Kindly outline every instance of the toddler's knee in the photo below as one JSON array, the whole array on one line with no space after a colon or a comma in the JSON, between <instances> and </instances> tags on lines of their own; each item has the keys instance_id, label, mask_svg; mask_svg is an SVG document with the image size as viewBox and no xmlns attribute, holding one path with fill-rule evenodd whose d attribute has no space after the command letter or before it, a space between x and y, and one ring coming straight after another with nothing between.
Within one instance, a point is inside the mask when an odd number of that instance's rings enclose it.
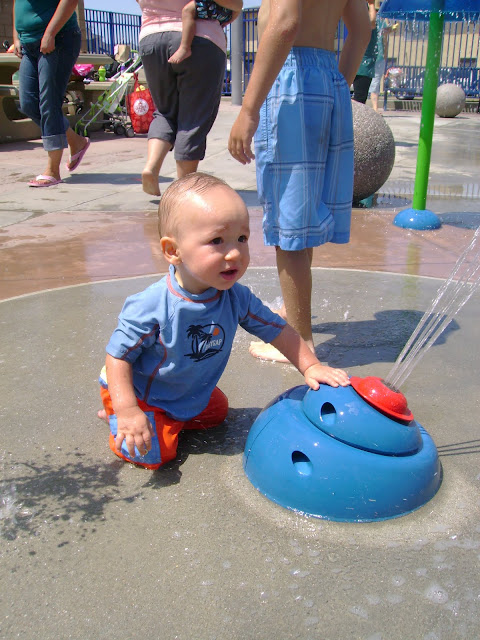
<instances>
[{"instance_id":1,"label":"toddler's knee","mask_svg":"<svg viewBox=\"0 0 480 640\"><path fill-rule=\"evenodd\" d=\"M223 422L227 418L229 406L227 396L218 388L216 388L216 393L215 398L217 415L219 424Z\"/></svg>"}]
</instances>

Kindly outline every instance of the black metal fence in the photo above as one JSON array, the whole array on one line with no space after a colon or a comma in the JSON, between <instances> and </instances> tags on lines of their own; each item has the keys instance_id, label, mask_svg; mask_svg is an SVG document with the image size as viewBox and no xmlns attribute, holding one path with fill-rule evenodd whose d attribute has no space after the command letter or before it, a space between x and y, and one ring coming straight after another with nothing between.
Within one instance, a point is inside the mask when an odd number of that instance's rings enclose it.
<instances>
[{"instance_id":1,"label":"black metal fence","mask_svg":"<svg viewBox=\"0 0 480 640\"><path fill-rule=\"evenodd\" d=\"M134 50L138 50L138 39L141 23L141 17L137 15L97 10L89 9L85 8L85 17L87 44L88 52L107 54L113 56L116 43L129 45Z\"/></svg>"},{"instance_id":2,"label":"black metal fence","mask_svg":"<svg viewBox=\"0 0 480 640\"><path fill-rule=\"evenodd\" d=\"M459 21L457 22L445 22L441 53L440 55L439 84L452 83L461 86L469 97L480 97L480 43L479 39L480 21ZM396 30L389 35L388 42L388 52L386 56L386 68L397 68L402 72L399 81L400 86L397 92L411 98L422 95L427 52L429 25L427 21L412 21L399 21Z\"/></svg>"}]
</instances>

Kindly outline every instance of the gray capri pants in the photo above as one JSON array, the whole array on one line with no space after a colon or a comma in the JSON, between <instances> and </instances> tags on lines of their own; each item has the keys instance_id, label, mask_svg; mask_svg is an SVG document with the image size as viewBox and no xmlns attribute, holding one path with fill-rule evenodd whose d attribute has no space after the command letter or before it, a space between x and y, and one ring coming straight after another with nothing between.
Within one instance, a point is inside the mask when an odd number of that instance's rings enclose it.
<instances>
[{"instance_id":1,"label":"gray capri pants","mask_svg":"<svg viewBox=\"0 0 480 640\"><path fill-rule=\"evenodd\" d=\"M148 138L160 139L172 143L175 160L202 160L205 156L206 138L217 116L225 74L226 56L220 48L206 38L195 36L192 43L192 55L178 64L169 64L168 59L179 47L181 39L181 32L161 32L146 36L138 43L147 81L156 109L153 120L149 129Z\"/></svg>"}]
</instances>

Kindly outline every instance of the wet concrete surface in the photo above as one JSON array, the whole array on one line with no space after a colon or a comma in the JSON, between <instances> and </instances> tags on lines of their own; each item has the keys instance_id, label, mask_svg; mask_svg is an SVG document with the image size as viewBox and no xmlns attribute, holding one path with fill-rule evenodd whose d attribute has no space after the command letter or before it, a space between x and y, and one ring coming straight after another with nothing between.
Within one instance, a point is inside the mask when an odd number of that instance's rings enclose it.
<instances>
[{"instance_id":1,"label":"wet concrete surface","mask_svg":"<svg viewBox=\"0 0 480 640\"><path fill-rule=\"evenodd\" d=\"M0 638L163 638L185 640L241 639L360 640L476 640L478 632L480 538L478 344L479 292L475 293L401 387L415 416L435 440L445 476L438 494L419 511L382 523L344 524L308 518L273 504L255 490L242 472L242 455L247 434L258 412L277 394L303 381L291 366L255 361L247 353L250 337L239 329L229 365L220 383L232 406L225 425L213 431L182 434L178 459L156 473L135 468L115 458L108 448L106 426L94 417L99 406L97 378L104 356L104 348L126 296L147 286L165 269L156 246L155 213L158 201L140 192L138 179L146 147L144 137L126 140L99 133L80 171L54 189L29 190L23 181L41 171L42 151L37 142L0 146L3 183L0 208L0 365L1 369L0 420L2 438L0 490L1 581ZM480 120L474 113L448 121L437 119L428 205L445 223L435 232L406 231L391 224L397 210L410 204L420 115L386 113L397 143L396 165L373 209L355 209L351 244L316 249L313 274L315 339L319 358L359 376L385 376L479 224L480 202L475 193L479 159L472 147ZM273 307L281 299L272 252L262 246L254 167L243 168L228 159L224 139L238 109L223 103L202 169L223 176L244 196L252 216L252 264L243 281ZM433 191L470 184L457 196ZM174 176L171 157L165 165L165 184Z\"/></svg>"},{"instance_id":2,"label":"wet concrete surface","mask_svg":"<svg viewBox=\"0 0 480 640\"><path fill-rule=\"evenodd\" d=\"M146 136L127 138L99 132L93 134L93 143L80 168L69 176L64 170L64 184L46 189L30 189L26 182L43 169L44 153L40 141L1 145L0 150L0 185L0 246L3 267L0 272L0 299L48 288L99 280L154 273L166 268L158 252L155 216L159 200L142 192L139 178L145 157ZM447 277L459 254L459 248L468 242L480 221L478 143L480 116L466 113L452 119L436 118L427 204L445 222L440 230L424 232L399 230L391 224L396 214L412 204L420 120L420 113L386 111L384 116L394 135L396 146L395 165L389 178L368 209L354 208L351 243L343 246L327 245L314 251L314 266L359 268ZM242 195L251 212L252 226L251 246L252 266L275 266L274 250L263 246L254 164L243 167L233 160L226 149L226 138L239 109L223 100L219 115L208 141L207 157L199 169L221 176ZM168 154L159 186L164 189L175 176L173 156Z\"/></svg>"},{"instance_id":3,"label":"wet concrete surface","mask_svg":"<svg viewBox=\"0 0 480 640\"><path fill-rule=\"evenodd\" d=\"M442 337L410 375L403 389L414 415L436 441L445 477L437 495L420 510L395 520L366 524L342 524L307 518L273 504L255 490L243 474L242 455L248 430L261 408L282 391L303 381L294 368L251 360L247 350L249 336L240 330L221 387L230 398L231 410L226 425L210 432L186 433L181 440L178 459L157 473L135 468L116 459L108 448L106 426L94 417L99 404L96 380L103 360L103 350L125 296L150 284L151 277L65 288L27 296L2 304L2 334L16 337L1 343L2 377L2 608L1 637L144 638L148 632L163 638L289 638L296 639L385 638L389 640L478 637L478 565L480 554L478 399L478 294L466 305ZM316 270L314 274L315 290L314 319L318 357L355 375L385 375L438 289L437 279L343 270ZM280 294L271 269L252 268L244 281L271 305Z\"/></svg>"}]
</instances>

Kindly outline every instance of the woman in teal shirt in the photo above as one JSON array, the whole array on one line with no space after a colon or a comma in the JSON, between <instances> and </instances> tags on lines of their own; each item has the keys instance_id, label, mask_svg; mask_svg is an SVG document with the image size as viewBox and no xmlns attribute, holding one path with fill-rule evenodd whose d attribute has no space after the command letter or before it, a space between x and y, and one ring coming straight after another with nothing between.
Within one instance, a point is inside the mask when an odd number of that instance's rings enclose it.
<instances>
[{"instance_id":1,"label":"woman in teal shirt","mask_svg":"<svg viewBox=\"0 0 480 640\"><path fill-rule=\"evenodd\" d=\"M48 152L47 169L28 184L33 187L48 187L60 183L60 164L64 149L70 147L70 159L67 165L67 170L72 171L78 167L90 143L88 139L75 133L71 128L62 110L63 100L73 67L80 51L81 35L75 12L78 0L14 0L14 52L21 60L19 72L20 110L40 126L44 149Z\"/></svg>"}]
</instances>

